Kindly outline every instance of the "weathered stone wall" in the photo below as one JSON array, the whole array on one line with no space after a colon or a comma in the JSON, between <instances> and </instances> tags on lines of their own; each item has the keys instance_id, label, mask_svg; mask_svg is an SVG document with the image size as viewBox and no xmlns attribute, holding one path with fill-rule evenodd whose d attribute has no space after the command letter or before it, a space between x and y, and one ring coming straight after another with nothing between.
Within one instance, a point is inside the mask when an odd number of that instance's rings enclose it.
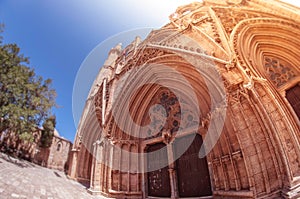
<instances>
[{"instance_id":1,"label":"weathered stone wall","mask_svg":"<svg viewBox=\"0 0 300 199\"><path fill-rule=\"evenodd\" d=\"M0 150L3 152L7 153L16 157L22 158L31 161L33 161L34 157L37 152L37 150L41 134L39 130L37 130L37 131L33 133L34 138L32 142L30 141L22 140L13 132L2 132L0 135Z\"/></svg>"},{"instance_id":2,"label":"weathered stone wall","mask_svg":"<svg viewBox=\"0 0 300 199\"><path fill-rule=\"evenodd\" d=\"M72 147L72 143L69 141L63 138L56 136L54 136L52 142L51 146L49 150L49 156L47 160L47 167L53 169L55 169L63 171L67 171L69 166L69 159L70 151Z\"/></svg>"}]
</instances>

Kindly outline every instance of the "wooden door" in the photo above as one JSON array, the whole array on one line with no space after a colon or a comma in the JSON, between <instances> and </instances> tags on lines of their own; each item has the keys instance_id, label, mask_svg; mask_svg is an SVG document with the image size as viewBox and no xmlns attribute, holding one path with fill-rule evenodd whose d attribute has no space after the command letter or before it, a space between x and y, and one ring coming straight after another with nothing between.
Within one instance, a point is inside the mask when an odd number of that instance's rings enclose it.
<instances>
[{"instance_id":1,"label":"wooden door","mask_svg":"<svg viewBox=\"0 0 300 199\"><path fill-rule=\"evenodd\" d=\"M299 121L300 119L300 87L297 83L297 85L286 91L286 97L289 102L293 108L295 112L298 117Z\"/></svg>"},{"instance_id":2,"label":"wooden door","mask_svg":"<svg viewBox=\"0 0 300 199\"><path fill-rule=\"evenodd\" d=\"M198 155L200 148L202 144L202 137L197 134L192 143L180 158L176 162L176 166L178 182L179 196L182 197L193 197L208 196L212 195L210 180L207 162L205 158L200 159ZM191 139L191 137L187 136L182 138L178 139L174 142L174 150L176 157L182 149L187 144L187 139Z\"/></svg>"},{"instance_id":3,"label":"wooden door","mask_svg":"<svg viewBox=\"0 0 300 199\"><path fill-rule=\"evenodd\" d=\"M147 149L148 155L147 162L148 170L149 172L147 173L148 177L148 194L149 196L162 197L171 197L170 181L168 169L168 165L160 169L161 165L167 165L168 158L167 155L167 149L163 143L159 143L157 144L152 145ZM154 152L155 150L156 152L151 154L150 152ZM163 150L158 150L161 149Z\"/></svg>"}]
</instances>

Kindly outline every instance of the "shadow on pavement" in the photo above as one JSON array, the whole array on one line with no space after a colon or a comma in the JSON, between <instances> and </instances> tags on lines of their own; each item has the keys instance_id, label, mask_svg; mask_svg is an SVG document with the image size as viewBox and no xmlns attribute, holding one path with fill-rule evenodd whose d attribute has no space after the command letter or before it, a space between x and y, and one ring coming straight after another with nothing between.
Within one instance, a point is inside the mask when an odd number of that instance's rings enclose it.
<instances>
[{"instance_id":1,"label":"shadow on pavement","mask_svg":"<svg viewBox=\"0 0 300 199\"><path fill-rule=\"evenodd\" d=\"M55 171L53 172L57 177L61 177L61 175Z\"/></svg>"},{"instance_id":2,"label":"shadow on pavement","mask_svg":"<svg viewBox=\"0 0 300 199\"><path fill-rule=\"evenodd\" d=\"M22 168L35 167L35 165L34 164L27 161L26 160L18 159L15 158L10 156L11 155L0 153L0 158L4 160L17 166Z\"/></svg>"}]
</instances>

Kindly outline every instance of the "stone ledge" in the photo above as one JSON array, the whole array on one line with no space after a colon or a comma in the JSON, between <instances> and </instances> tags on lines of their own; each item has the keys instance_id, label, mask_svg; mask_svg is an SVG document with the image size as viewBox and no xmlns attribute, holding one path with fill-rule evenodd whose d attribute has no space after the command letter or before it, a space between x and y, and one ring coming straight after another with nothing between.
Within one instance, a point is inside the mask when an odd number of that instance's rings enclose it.
<instances>
[{"instance_id":1,"label":"stone ledge","mask_svg":"<svg viewBox=\"0 0 300 199\"><path fill-rule=\"evenodd\" d=\"M254 195L253 191L214 191L213 194L215 196L221 196L230 197L228 196L235 198L253 198L254 196Z\"/></svg>"}]
</instances>

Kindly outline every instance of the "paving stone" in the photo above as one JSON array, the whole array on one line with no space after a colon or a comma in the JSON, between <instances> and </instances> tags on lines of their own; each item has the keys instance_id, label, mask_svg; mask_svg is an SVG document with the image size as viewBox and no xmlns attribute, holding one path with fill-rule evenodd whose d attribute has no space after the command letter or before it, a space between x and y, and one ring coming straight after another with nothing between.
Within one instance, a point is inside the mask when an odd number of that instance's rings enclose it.
<instances>
[{"instance_id":1,"label":"paving stone","mask_svg":"<svg viewBox=\"0 0 300 199\"><path fill-rule=\"evenodd\" d=\"M14 193L13 193L10 195L14 198L19 198L19 195Z\"/></svg>"},{"instance_id":2,"label":"paving stone","mask_svg":"<svg viewBox=\"0 0 300 199\"><path fill-rule=\"evenodd\" d=\"M8 157L4 154L0 154L0 199L68 199L102 199L102 196L95 196L91 195L86 192L86 187L79 183L68 179L63 172L52 170L38 166L23 160L21 161L14 158Z\"/></svg>"}]
</instances>

